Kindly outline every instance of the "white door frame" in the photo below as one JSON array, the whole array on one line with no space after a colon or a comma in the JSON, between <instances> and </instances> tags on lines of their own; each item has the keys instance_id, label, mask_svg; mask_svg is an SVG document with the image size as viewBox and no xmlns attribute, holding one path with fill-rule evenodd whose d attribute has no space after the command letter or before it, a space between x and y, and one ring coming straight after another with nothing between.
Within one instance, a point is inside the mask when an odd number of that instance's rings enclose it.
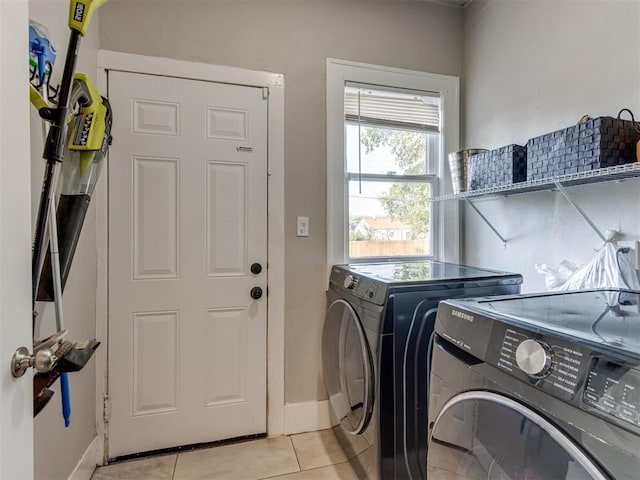
<instances>
[{"instance_id":1,"label":"white door frame","mask_svg":"<svg viewBox=\"0 0 640 480\"><path fill-rule=\"evenodd\" d=\"M107 92L107 71L113 70L259 87L268 89L268 240L267 359L267 432L269 436L282 436L284 429L284 203L284 75L163 58L124 53L105 50L98 50L98 87L101 92ZM105 417L105 399L108 392L108 244L108 187L103 180L96 189L97 257L98 270L96 307L97 337L104 344L96 353L96 399L98 452L103 452L101 462L106 464L107 456L105 437L108 433ZM107 174L103 173L102 178L108 178Z\"/></svg>"}]
</instances>

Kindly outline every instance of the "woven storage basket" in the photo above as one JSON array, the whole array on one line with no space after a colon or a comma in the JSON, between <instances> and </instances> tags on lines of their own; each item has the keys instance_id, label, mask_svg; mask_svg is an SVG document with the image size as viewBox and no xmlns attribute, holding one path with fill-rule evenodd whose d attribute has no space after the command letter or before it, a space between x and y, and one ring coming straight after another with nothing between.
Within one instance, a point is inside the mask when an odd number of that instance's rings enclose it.
<instances>
[{"instance_id":1,"label":"woven storage basket","mask_svg":"<svg viewBox=\"0 0 640 480\"><path fill-rule=\"evenodd\" d=\"M597 169L628 163L633 163L636 159L636 144L640 138L640 134L634 127L634 122L611 117L600 117L590 119L583 123L530 139L527 144L527 180L533 180Z\"/></svg>"},{"instance_id":2,"label":"woven storage basket","mask_svg":"<svg viewBox=\"0 0 640 480\"><path fill-rule=\"evenodd\" d=\"M513 144L471 157L469 160L467 184L467 190L477 190L492 187L508 185L526 180L527 174L526 170L527 164L527 158L526 147Z\"/></svg>"}]
</instances>

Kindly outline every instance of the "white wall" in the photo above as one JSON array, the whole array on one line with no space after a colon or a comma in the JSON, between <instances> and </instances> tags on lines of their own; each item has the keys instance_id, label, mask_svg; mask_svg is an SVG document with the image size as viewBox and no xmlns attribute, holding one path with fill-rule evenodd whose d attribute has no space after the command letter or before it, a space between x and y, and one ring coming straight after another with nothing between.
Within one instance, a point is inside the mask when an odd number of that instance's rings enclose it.
<instances>
[{"instance_id":1,"label":"white wall","mask_svg":"<svg viewBox=\"0 0 640 480\"><path fill-rule=\"evenodd\" d=\"M640 117L640 1L537 1L475 0L465 11L464 71L465 125L464 147L495 148L513 143L525 145L529 138L572 125L583 115L614 117L621 108L628 107ZM556 266L564 258L581 263L589 262L601 241L557 192L541 192L514 196L499 200L481 201L477 205L509 242L506 249L474 212L468 209L465 213L465 261L470 264L516 271L524 275L524 291L544 291L544 277L535 271L534 264L540 262ZM600 229L616 228L621 230L623 240L640 238L640 192L638 179L625 182L573 187L569 190Z\"/></svg>"},{"instance_id":2,"label":"white wall","mask_svg":"<svg viewBox=\"0 0 640 480\"><path fill-rule=\"evenodd\" d=\"M321 334L325 311L326 207L325 63L327 57L459 76L461 66L462 10L424 2L370 1L185 1L169 0L161 2L111 0L101 11L100 47L110 50L158 56L281 73L285 75L285 246L286 250L285 317L285 378L286 402L293 403L326 399L321 370ZM301 239L295 236L296 216L308 216L310 220L310 237Z\"/></svg>"},{"instance_id":3,"label":"white wall","mask_svg":"<svg viewBox=\"0 0 640 480\"><path fill-rule=\"evenodd\" d=\"M96 434L95 409L95 360L91 361L82 371L70 375L70 382L72 413L70 428L65 428L61 414L59 382L54 385L55 395L46 408L34 420L35 478L50 480L68 478ZM96 244L95 205L90 205L63 296L65 326L69 332L68 339L74 341L96 338ZM54 84L60 81L64 64L69 33L68 22L69 0L29 0L29 17L47 27L58 51L58 55L54 71ZM32 191L32 218L35 223L44 169L41 124L40 120L32 107L31 121ZM86 72L96 81L96 59L98 44L98 18L94 17L87 36L82 39L78 64L76 71ZM52 303L46 310L39 334L44 337L56 328Z\"/></svg>"}]
</instances>

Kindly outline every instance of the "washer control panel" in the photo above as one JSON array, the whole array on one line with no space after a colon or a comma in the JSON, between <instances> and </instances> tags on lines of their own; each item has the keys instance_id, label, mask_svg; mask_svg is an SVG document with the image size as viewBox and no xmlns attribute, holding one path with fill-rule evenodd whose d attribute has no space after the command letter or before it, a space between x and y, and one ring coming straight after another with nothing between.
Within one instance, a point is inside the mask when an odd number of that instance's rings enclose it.
<instances>
[{"instance_id":1,"label":"washer control panel","mask_svg":"<svg viewBox=\"0 0 640 480\"><path fill-rule=\"evenodd\" d=\"M623 426L640 428L640 364L621 361L593 351L576 343L546 335L532 332L510 325L496 323L487 354L486 361L515 377L558 398L595 413Z\"/></svg>"},{"instance_id":2,"label":"washer control panel","mask_svg":"<svg viewBox=\"0 0 640 480\"><path fill-rule=\"evenodd\" d=\"M593 406L601 412L608 414L633 425L640 426L640 367L626 365L600 357L595 357L588 374L582 400L585 404Z\"/></svg>"},{"instance_id":3,"label":"washer control panel","mask_svg":"<svg viewBox=\"0 0 640 480\"><path fill-rule=\"evenodd\" d=\"M488 356L488 360L493 363L499 368L530 382L562 399L572 400L581 386L587 370L588 356L584 350L572 343L554 338L549 338L506 325L502 325L494 331L493 340L495 345L499 345L499 350Z\"/></svg>"}]
</instances>

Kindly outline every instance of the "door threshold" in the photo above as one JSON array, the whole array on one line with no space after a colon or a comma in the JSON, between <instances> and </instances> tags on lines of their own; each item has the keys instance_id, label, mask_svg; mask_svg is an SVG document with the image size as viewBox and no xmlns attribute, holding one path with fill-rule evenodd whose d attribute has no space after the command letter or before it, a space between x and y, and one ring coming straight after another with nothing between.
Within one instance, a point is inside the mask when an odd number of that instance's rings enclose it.
<instances>
[{"instance_id":1,"label":"door threshold","mask_svg":"<svg viewBox=\"0 0 640 480\"><path fill-rule=\"evenodd\" d=\"M124 455L108 459L108 464L110 465L114 463L123 462L128 460L139 459L148 457L165 455L174 453L204 449L221 446L246 442L267 437L267 433L261 433L210 442L206 442L159 449L137 453Z\"/></svg>"}]
</instances>

